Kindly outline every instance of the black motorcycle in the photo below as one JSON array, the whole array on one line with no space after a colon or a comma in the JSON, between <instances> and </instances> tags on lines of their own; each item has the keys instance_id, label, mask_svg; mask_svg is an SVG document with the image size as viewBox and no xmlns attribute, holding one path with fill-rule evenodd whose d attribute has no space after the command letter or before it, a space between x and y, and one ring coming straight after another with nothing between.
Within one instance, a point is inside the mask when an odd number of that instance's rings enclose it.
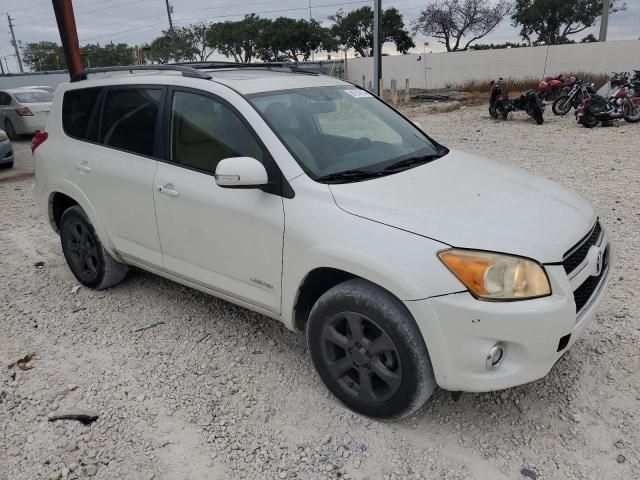
<instances>
[{"instance_id":1,"label":"black motorcycle","mask_svg":"<svg viewBox=\"0 0 640 480\"><path fill-rule=\"evenodd\" d=\"M586 82L578 80L574 84L568 93L562 95L553 102L552 110L555 115L565 115L573 108L577 108L584 100L596 94L593 84L587 84Z\"/></svg>"},{"instance_id":2,"label":"black motorcycle","mask_svg":"<svg viewBox=\"0 0 640 480\"><path fill-rule=\"evenodd\" d=\"M544 124L542 104L535 90L526 90L518 99L510 99L509 94L505 92L503 85L505 81L501 78L497 81L491 81L491 93L489 109L490 116L493 118L507 119L510 112L517 111L524 111L533 118L538 125Z\"/></svg>"}]
</instances>

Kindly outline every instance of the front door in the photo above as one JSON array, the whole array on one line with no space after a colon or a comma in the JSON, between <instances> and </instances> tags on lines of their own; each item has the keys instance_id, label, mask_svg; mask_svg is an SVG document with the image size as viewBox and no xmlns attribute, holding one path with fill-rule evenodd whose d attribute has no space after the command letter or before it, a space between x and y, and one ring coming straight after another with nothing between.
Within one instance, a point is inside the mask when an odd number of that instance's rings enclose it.
<instances>
[{"instance_id":1,"label":"front door","mask_svg":"<svg viewBox=\"0 0 640 480\"><path fill-rule=\"evenodd\" d=\"M230 105L208 94L175 90L170 101L169 116L167 128L168 142L168 163L159 163L154 182L154 195L158 228L165 269L180 277L276 313L280 313L280 303L284 217L282 198L258 189L224 189L216 184L214 176L215 168L220 160L231 157L248 156L264 162L269 156L254 134Z\"/></svg>"}]
</instances>

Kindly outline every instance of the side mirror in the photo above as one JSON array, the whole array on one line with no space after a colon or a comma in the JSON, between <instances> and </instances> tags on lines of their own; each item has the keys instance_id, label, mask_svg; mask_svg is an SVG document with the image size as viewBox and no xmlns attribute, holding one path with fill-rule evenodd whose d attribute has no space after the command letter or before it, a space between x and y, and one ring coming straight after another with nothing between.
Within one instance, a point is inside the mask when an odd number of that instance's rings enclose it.
<instances>
[{"instance_id":1,"label":"side mirror","mask_svg":"<svg viewBox=\"0 0 640 480\"><path fill-rule=\"evenodd\" d=\"M233 157L221 160L218 164L215 171L215 179L218 186L225 188L256 188L268 184L268 176L264 165L256 159L249 157Z\"/></svg>"}]
</instances>

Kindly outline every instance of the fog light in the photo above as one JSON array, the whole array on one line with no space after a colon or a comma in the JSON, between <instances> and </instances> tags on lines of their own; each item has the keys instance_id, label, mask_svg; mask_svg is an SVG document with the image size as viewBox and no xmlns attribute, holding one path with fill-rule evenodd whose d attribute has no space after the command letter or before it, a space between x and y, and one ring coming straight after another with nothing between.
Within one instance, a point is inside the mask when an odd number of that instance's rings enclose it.
<instances>
[{"instance_id":1,"label":"fog light","mask_svg":"<svg viewBox=\"0 0 640 480\"><path fill-rule=\"evenodd\" d=\"M503 347L497 344L491 347L487 354L486 359L486 366L487 370L492 370L497 368L501 365L504 355Z\"/></svg>"}]
</instances>

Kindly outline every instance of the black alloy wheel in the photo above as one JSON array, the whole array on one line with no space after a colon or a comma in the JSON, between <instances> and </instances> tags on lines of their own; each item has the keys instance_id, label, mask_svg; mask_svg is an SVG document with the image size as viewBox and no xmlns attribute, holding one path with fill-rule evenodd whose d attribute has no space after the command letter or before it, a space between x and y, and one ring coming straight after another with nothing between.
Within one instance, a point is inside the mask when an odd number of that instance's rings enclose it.
<instances>
[{"instance_id":1,"label":"black alloy wheel","mask_svg":"<svg viewBox=\"0 0 640 480\"><path fill-rule=\"evenodd\" d=\"M117 284L125 278L128 268L125 264L121 263L112 257L104 248L92 224L81 206L75 205L64 211L60 223L60 236L63 253L71 271L82 284L90 288L103 289Z\"/></svg>"},{"instance_id":2,"label":"black alloy wheel","mask_svg":"<svg viewBox=\"0 0 640 480\"><path fill-rule=\"evenodd\" d=\"M411 414L417 410L430 398L437 386L434 373L423 336L415 321L404 304L389 292L363 279L351 279L336 285L320 296L312 308L307 324L307 341L311 357L321 379L329 390L348 407L359 413L377 418L400 418Z\"/></svg>"},{"instance_id":3,"label":"black alloy wheel","mask_svg":"<svg viewBox=\"0 0 640 480\"><path fill-rule=\"evenodd\" d=\"M66 246L65 252L68 256L69 265L72 270L83 283L90 283L94 282L98 274L99 259L97 246L92 234L84 223L79 219L73 218L66 223L63 233L64 237L62 240Z\"/></svg>"},{"instance_id":4,"label":"black alloy wheel","mask_svg":"<svg viewBox=\"0 0 640 480\"><path fill-rule=\"evenodd\" d=\"M366 403L384 402L394 396L399 390L402 378L402 367L398 351L390 337L371 319L361 314L353 312L344 312L336 315L324 324L321 335L323 359L334 381L343 389L346 394Z\"/></svg>"}]
</instances>

